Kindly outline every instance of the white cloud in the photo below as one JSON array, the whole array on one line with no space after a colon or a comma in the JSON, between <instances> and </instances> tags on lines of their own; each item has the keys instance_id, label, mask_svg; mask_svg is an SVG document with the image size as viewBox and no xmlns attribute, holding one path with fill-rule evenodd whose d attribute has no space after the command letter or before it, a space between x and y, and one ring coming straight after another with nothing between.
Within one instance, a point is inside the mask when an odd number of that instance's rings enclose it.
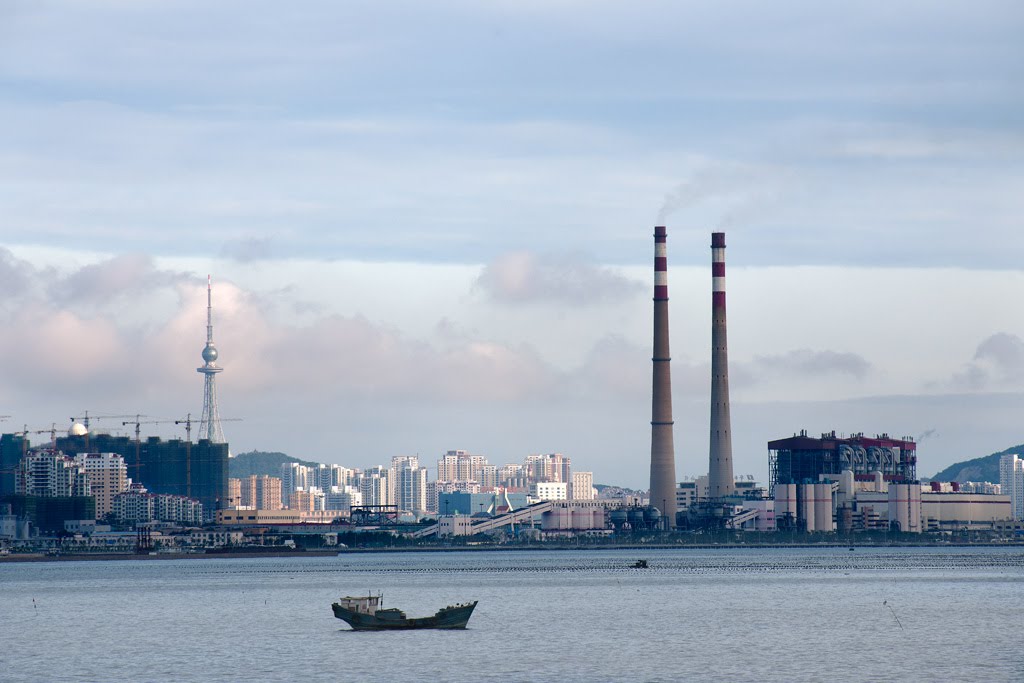
<instances>
[{"instance_id":1,"label":"white cloud","mask_svg":"<svg viewBox=\"0 0 1024 683\"><path fill-rule=\"evenodd\" d=\"M537 254L526 250L502 254L484 268L475 285L494 301L510 304L524 304L533 303L591 305L632 296L643 288L643 283L628 278L610 268L599 266L575 254Z\"/></svg>"},{"instance_id":2,"label":"white cloud","mask_svg":"<svg viewBox=\"0 0 1024 683\"><path fill-rule=\"evenodd\" d=\"M729 229L730 329L738 458L764 463L763 442L810 414L833 429L842 400L890 395L889 415L859 404L855 429L871 430L901 410L911 433L942 424L934 448L955 442L952 411L924 419L929 393L1015 389L1022 324L1000 300L1024 288L1016 254L1024 247L1022 149L1021 6L996 0L966 6L869 2L852 11L809 1L726 4L657 1L642 10L612 2L380 3L349 7L314 1L298 12L274 3L58 2L0 6L0 284L8 295L0 306L4 412L46 422L105 400L110 412L180 412L198 403L206 273L214 272L217 333L227 371L220 377L225 413L247 417L237 447L304 448L307 455L371 465L399 449L435 452L462 442L517 460L528 450L563 450L625 479L645 468L650 319L650 228L669 194L673 344L681 460L703 466L709 327L707 232ZM965 397L966 412L993 405Z\"/></svg>"}]
</instances>

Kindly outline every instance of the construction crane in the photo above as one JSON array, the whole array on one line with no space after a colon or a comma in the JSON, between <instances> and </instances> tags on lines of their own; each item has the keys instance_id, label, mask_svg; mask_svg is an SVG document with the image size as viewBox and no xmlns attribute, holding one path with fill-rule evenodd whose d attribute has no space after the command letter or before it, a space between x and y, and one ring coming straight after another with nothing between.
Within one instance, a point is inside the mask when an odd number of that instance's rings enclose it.
<instances>
[{"instance_id":1,"label":"construction crane","mask_svg":"<svg viewBox=\"0 0 1024 683\"><path fill-rule=\"evenodd\" d=\"M89 432L90 419L94 420L109 419L119 419L136 417L136 419L142 415L96 415L90 416L87 409L82 417L70 417L72 425L77 422L81 422L85 428L85 447L87 452L89 448L90 430Z\"/></svg>"},{"instance_id":2,"label":"construction crane","mask_svg":"<svg viewBox=\"0 0 1024 683\"><path fill-rule=\"evenodd\" d=\"M186 428L186 496L191 498L191 429L194 421L191 418L191 413L188 413L185 419L174 420L175 425L181 424L185 424ZM241 418L225 418L220 421L241 421Z\"/></svg>"},{"instance_id":3,"label":"construction crane","mask_svg":"<svg viewBox=\"0 0 1024 683\"><path fill-rule=\"evenodd\" d=\"M140 466L140 454L141 432L140 428L142 424L159 424L175 422L170 419L162 419L142 421L140 417L146 417L146 415L137 414L134 421L122 421L122 426L126 426L131 424L135 424L135 440L136 448L134 469L136 478L139 478Z\"/></svg>"},{"instance_id":4,"label":"construction crane","mask_svg":"<svg viewBox=\"0 0 1024 683\"><path fill-rule=\"evenodd\" d=\"M56 423L51 423L51 427L47 429L29 430L26 424L23 431L14 433L15 435L26 436L30 434L50 434L50 445L52 449L56 450L56 431L57 433ZM26 440L23 437L23 456L27 446Z\"/></svg>"},{"instance_id":5,"label":"construction crane","mask_svg":"<svg viewBox=\"0 0 1024 683\"><path fill-rule=\"evenodd\" d=\"M176 425L184 423L186 427L186 497L191 498L191 430L192 424L191 415L189 412L184 420L175 420L174 422Z\"/></svg>"},{"instance_id":6,"label":"construction crane","mask_svg":"<svg viewBox=\"0 0 1024 683\"><path fill-rule=\"evenodd\" d=\"M56 449L56 423L52 423L51 429L29 430L26 424L22 431L14 432L13 436L22 436L22 458L27 454L28 441L26 437L31 434L42 434L49 433L51 436L51 448ZM10 468L0 469L0 473L7 474L17 471L17 466Z\"/></svg>"}]
</instances>

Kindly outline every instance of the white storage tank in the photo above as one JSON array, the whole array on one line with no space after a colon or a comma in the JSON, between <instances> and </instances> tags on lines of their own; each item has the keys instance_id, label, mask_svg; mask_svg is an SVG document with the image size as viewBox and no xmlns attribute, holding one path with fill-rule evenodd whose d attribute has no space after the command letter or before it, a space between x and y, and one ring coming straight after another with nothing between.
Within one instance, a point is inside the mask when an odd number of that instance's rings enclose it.
<instances>
[{"instance_id":1,"label":"white storage tank","mask_svg":"<svg viewBox=\"0 0 1024 683\"><path fill-rule=\"evenodd\" d=\"M802 509L801 521L803 522L802 526L806 531L811 532L816 530L815 503L815 497L816 493L814 484L800 484L798 487L799 493L799 497ZM802 525L798 524L798 528Z\"/></svg>"},{"instance_id":2,"label":"white storage tank","mask_svg":"<svg viewBox=\"0 0 1024 683\"><path fill-rule=\"evenodd\" d=\"M888 519L891 528L895 527L902 531L909 530L909 501L907 500L909 493L906 489L905 485L893 484L888 487Z\"/></svg>"},{"instance_id":3,"label":"white storage tank","mask_svg":"<svg viewBox=\"0 0 1024 683\"><path fill-rule=\"evenodd\" d=\"M572 528L572 522L571 511L567 508L563 507L558 509L558 519L559 517L558 528L561 530L568 530Z\"/></svg>"},{"instance_id":4,"label":"white storage tank","mask_svg":"<svg viewBox=\"0 0 1024 683\"><path fill-rule=\"evenodd\" d=\"M774 493L775 497L774 505L775 517L777 521L788 517L794 525L797 519L797 505L796 484L776 484Z\"/></svg>"},{"instance_id":5,"label":"white storage tank","mask_svg":"<svg viewBox=\"0 0 1024 683\"><path fill-rule=\"evenodd\" d=\"M840 478L840 491L848 498L854 495L855 479L853 471L850 468L842 471Z\"/></svg>"},{"instance_id":6,"label":"white storage tank","mask_svg":"<svg viewBox=\"0 0 1024 683\"><path fill-rule=\"evenodd\" d=\"M558 520L556 511L553 510L542 513L541 518L541 526L542 530L548 531L557 529Z\"/></svg>"},{"instance_id":7,"label":"white storage tank","mask_svg":"<svg viewBox=\"0 0 1024 683\"><path fill-rule=\"evenodd\" d=\"M911 532L923 532L922 519L922 490L919 484L910 484L910 498L911 502L910 515Z\"/></svg>"},{"instance_id":8,"label":"white storage tank","mask_svg":"<svg viewBox=\"0 0 1024 683\"><path fill-rule=\"evenodd\" d=\"M572 511L572 528L578 530L585 530L591 528L592 517L589 510L585 508L574 508Z\"/></svg>"},{"instance_id":9,"label":"white storage tank","mask_svg":"<svg viewBox=\"0 0 1024 683\"><path fill-rule=\"evenodd\" d=\"M833 531L833 514L832 485L829 483L819 483L814 485L815 491L814 513L815 521L815 530L829 532Z\"/></svg>"},{"instance_id":10,"label":"white storage tank","mask_svg":"<svg viewBox=\"0 0 1024 683\"><path fill-rule=\"evenodd\" d=\"M922 531L921 522L921 490L918 484L893 484L889 486L888 504L890 525L897 523L901 531L917 533Z\"/></svg>"}]
</instances>

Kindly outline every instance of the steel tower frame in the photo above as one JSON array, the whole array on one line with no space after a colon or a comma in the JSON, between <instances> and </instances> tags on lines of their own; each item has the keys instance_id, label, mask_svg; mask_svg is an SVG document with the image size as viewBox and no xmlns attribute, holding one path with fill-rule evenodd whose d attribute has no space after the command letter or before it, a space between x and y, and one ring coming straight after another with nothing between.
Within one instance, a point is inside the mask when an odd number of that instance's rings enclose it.
<instances>
[{"instance_id":1,"label":"steel tower frame","mask_svg":"<svg viewBox=\"0 0 1024 683\"><path fill-rule=\"evenodd\" d=\"M215 376L224 370L216 364L219 355L213 340L212 305L212 285L211 278L208 274L207 337L206 344L201 354L205 364L201 367L197 368L197 372L204 374L204 399L201 419L196 439L206 438L213 443L225 443L218 403Z\"/></svg>"}]
</instances>

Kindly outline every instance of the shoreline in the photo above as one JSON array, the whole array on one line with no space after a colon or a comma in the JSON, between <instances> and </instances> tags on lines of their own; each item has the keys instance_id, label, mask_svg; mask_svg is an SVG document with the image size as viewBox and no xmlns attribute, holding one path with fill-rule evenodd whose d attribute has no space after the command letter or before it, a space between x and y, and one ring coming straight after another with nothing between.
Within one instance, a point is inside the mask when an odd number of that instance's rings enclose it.
<instances>
[{"instance_id":1,"label":"shoreline","mask_svg":"<svg viewBox=\"0 0 1024 683\"><path fill-rule=\"evenodd\" d=\"M852 551L857 549L896 548L948 548L997 547L1016 548L1024 552L1024 543L997 543L989 542L967 543L918 543L900 542L878 543L770 543L642 544L563 546L530 545L524 546L467 546L352 548L341 550L274 550L251 552L195 552L140 554L128 553L72 553L57 555L38 553L15 554L0 556L0 563L134 560L154 561L167 560L289 558L318 557L342 557L352 554L460 552L484 552L493 551L508 552L541 551L557 552L611 550L635 551L652 550L730 550L737 549L848 548Z\"/></svg>"}]
</instances>

